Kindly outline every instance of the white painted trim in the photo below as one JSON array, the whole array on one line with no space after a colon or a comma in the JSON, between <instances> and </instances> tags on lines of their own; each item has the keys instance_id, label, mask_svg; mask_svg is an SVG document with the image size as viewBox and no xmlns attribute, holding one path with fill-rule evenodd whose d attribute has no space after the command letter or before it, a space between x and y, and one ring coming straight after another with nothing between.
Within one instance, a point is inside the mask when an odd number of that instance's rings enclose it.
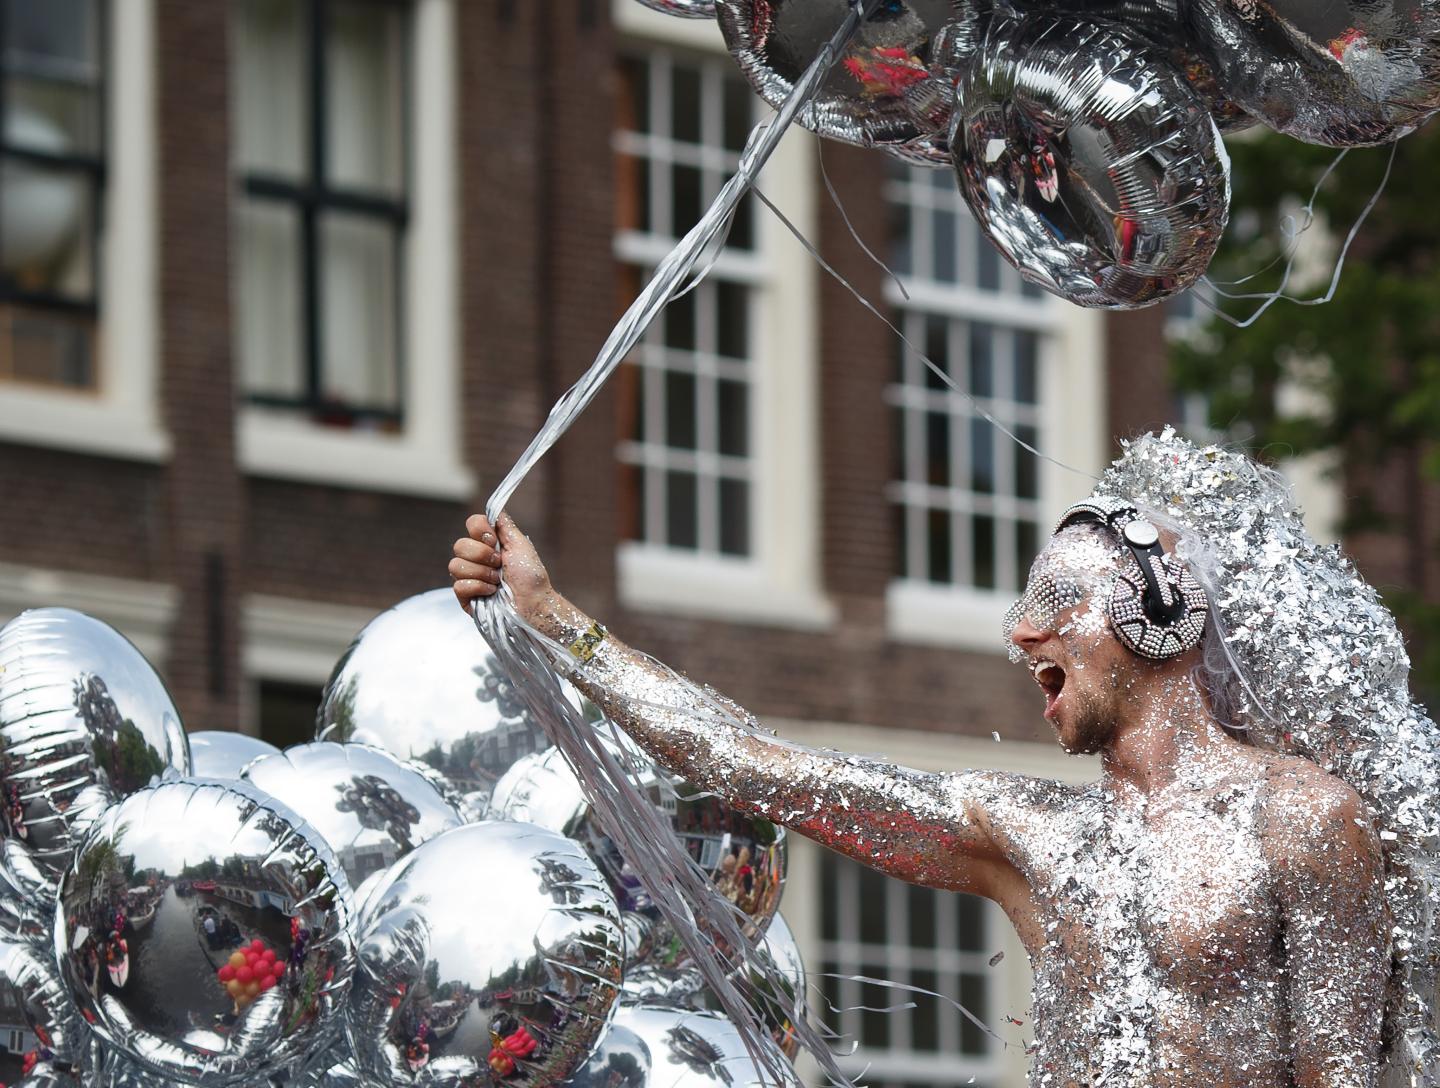
<instances>
[{"instance_id":1,"label":"white painted trim","mask_svg":"<svg viewBox=\"0 0 1440 1088\"><path fill-rule=\"evenodd\" d=\"M358 633L376 614L374 610L270 595L255 594L246 596L241 603L242 671L250 679L264 678L289 682L322 684L327 681L336 663Z\"/></svg>"},{"instance_id":2,"label":"white painted trim","mask_svg":"<svg viewBox=\"0 0 1440 1088\"><path fill-rule=\"evenodd\" d=\"M65 607L84 612L113 626L127 637L153 664L162 665L167 657L171 628L179 606L180 592L174 585L0 562L0 623L6 622L25 609L39 607Z\"/></svg>"},{"instance_id":3,"label":"white painted trim","mask_svg":"<svg viewBox=\"0 0 1440 1088\"><path fill-rule=\"evenodd\" d=\"M97 341L98 391L78 391L15 383L0 385L0 437L18 442L142 461L162 461L170 456L170 442L159 415L157 250L154 13L153 0L131 0L111 6L106 102L107 178L103 195L105 232L98 286L101 309Z\"/></svg>"},{"instance_id":4,"label":"white painted trim","mask_svg":"<svg viewBox=\"0 0 1440 1088\"><path fill-rule=\"evenodd\" d=\"M405 421L402 433L393 435L327 428L285 413L248 405L242 408L236 432L242 470L255 475L452 499L473 497L478 481L463 460L460 437L460 293L457 250L459 234L456 130L455 0L418 0L413 9L411 123L412 168L411 215L405 241L404 325L405 329L404 397Z\"/></svg>"},{"instance_id":5,"label":"white painted trim","mask_svg":"<svg viewBox=\"0 0 1440 1088\"><path fill-rule=\"evenodd\" d=\"M620 35L712 53L725 51L724 39L715 21L708 19L694 19L671 16L646 7L636 0L611 0L611 17L614 28Z\"/></svg>"},{"instance_id":6,"label":"white painted trim","mask_svg":"<svg viewBox=\"0 0 1440 1088\"><path fill-rule=\"evenodd\" d=\"M617 550L618 593L626 606L634 609L814 631L832 626L836 618L835 605L821 594L781 583L768 575L764 566L754 560L695 553L625 541Z\"/></svg>"},{"instance_id":7,"label":"white painted trim","mask_svg":"<svg viewBox=\"0 0 1440 1088\"><path fill-rule=\"evenodd\" d=\"M1004 614L1014 600L1015 594L910 580L895 579L886 588L886 631L898 641L999 654L1003 650L1002 631Z\"/></svg>"}]
</instances>

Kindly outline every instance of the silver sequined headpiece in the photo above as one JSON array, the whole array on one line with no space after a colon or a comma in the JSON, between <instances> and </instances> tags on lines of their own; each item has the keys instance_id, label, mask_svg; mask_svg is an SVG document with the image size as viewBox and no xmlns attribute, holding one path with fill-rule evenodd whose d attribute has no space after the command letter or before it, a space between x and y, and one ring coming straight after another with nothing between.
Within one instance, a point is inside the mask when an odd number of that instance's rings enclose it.
<instances>
[{"instance_id":1,"label":"silver sequined headpiece","mask_svg":"<svg viewBox=\"0 0 1440 1088\"><path fill-rule=\"evenodd\" d=\"M1392 614L1337 547L1319 545L1307 532L1284 479L1242 455L1216 447L1199 448L1168 429L1127 443L1123 454L1103 475L1098 493L1124 498L1179 535L1176 551L1200 580L1212 602L1212 628L1205 641L1205 684L1229 721L1260 746L1306 757L1345 781L1365 798L1377 817L1386 854L1387 897L1394 923L1394 970L1387 1007L1388 1075L1416 1085L1440 1083L1440 1041L1435 1022L1437 971L1440 967L1440 933L1435 916L1440 899L1440 731L1408 691L1409 660Z\"/></svg>"}]
</instances>

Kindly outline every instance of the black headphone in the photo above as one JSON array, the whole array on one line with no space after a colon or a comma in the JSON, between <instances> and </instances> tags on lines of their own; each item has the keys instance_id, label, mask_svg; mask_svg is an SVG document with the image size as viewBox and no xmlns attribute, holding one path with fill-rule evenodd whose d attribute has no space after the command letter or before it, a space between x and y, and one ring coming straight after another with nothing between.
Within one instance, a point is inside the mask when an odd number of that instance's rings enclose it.
<instances>
[{"instance_id":1,"label":"black headphone","mask_svg":"<svg viewBox=\"0 0 1440 1088\"><path fill-rule=\"evenodd\" d=\"M1098 523L1114 531L1133 560L1133 567L1120 572L1108 604L1108 615L1118 638L1134 653L1152 660L1164 660L1181 655L1198 644L1204 633L1209 604L1202 587L1179 558L1164 551L1155 525L1141 516L1136 506L1123 500L1100 496L1093 496L1066 509L1055 526L1055 533L1073 524Z\"/></svg>"}]
</instances>

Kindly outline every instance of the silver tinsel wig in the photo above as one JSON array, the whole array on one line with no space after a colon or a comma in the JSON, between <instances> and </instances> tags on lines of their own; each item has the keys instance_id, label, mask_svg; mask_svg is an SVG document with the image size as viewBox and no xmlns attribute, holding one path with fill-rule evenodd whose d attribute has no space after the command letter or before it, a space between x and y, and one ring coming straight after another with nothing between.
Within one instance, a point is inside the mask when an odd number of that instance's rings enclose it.
<instances>
[{"instance_id":1,"label":"silver tinsel wig","mask_svg":"<svg viewBox=\"0 0 1440 1088\"><path fill-rule=\"evenodd\" d=\"M1386 857L1386 893L1393 921L1393 967L1386 1012L1386 1084L1440 1084L1440 1035L1435 1024L1440 943L1435 917L1440 895L1440 730L1408 691L1409 660L1392 614L1337 547L1320 545L1307 533L1284 478L1241 455L1215 446L1199 448L1168 429L1127 443L1123 455L1103 475L1096 492L1127 499L1178 534L1177 551L1205 587L1212 607L1199 678L1222 725L1260 747L1306 757L1345 781L1365 799L1376 816Z\"/></svg>"}]
</instances>

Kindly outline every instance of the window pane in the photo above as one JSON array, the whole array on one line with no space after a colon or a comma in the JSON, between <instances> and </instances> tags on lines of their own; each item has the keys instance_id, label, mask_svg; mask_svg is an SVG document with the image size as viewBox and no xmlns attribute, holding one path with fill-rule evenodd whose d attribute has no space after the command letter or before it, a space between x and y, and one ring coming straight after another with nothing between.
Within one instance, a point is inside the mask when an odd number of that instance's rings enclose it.
<instances>
[{"instance_id":1,"label":"window pane","mask_svg":"<svg viewBox=\"0 0 1440 1088\"><path fill-rule=\"evenodd\" d=\"M929 565L928 580L938 583L951 583L955 579L951 559L952 553L952 518L948 510L932 509L927 512Z\"/></svg>"},{"instance_id":2,"label":"window pane","mask_svg":"<svg viewBox=\"0 0 1440 1088\"><path fill-rule=\"evenodd\" d=\"M1039 550L1038 537L1038 525L1033 521L1021 520L1016 523L1016 572L1019 580L1022 584ZM1010 588L1021 589L1020 584Z\"/></svg>"},{"instance_id":3,"label":"window pane","mask_svg":"<svg viewBox=\"0 0 1440 1088\"><path fill-rule=\"evenodd\" d=\"M719 482L719 493L720 549L722 553L733 555L749 555L749 486L746 481L723 478Z\"/></svg>"},{"instance_id":4,"label":"window pane","mask_svg":"<svg viewBox=\"0 0 1440 1088\"><path fill-rule=\"evenodd\" d=\"M1014 333L1015 353L1015 398L1019 403L1034 404L1038 400L1038 335L1032 331L1018 330Z\"/></svg>"},{"instance_id":5,"label":"window pane","mask_svg":"<svg viewBox=\"0 0 1440 1088\"><path fill-rule=\"evenodd\" d=\"M97 381L94 364L93 325L89 317L9 305L0 307L0 379L24 381L71 388L95 388Z\"/></svg>"},{"instance_id":6,"label":"window pane","mask_svg":"<svg viewBox=\"0 0 1440 1088\"><path fill-rule=\"evenodd\" d=\"M748 388L744 383L722 380L717 382L717 397L719 416L719 452L726 455L742 457L748 454Z\"/></svg>"},{"instance_id":7,"label":"window pane","mask_svg":"<svg viewBox=\"0 0 1440 1088\"><path fill-rule=\"evenodd\" d=\"M935 209L933 218L932 239L935 265L933 275L935 280L946 283L957 282L956 219L955 213L947 209Z\"/></svg>"},{"instance_id":8,"label":"window pane","mask_svg":"<svg viewBox=\"0 0 1440 1088\"><path fill-rule=\"evenodd\" d=\"M723 82L724 138L725 147L732 152L742 151L753 123L754 107L754 98L745 81L734 74L727 68Z\"/></svg>"},{"instance_id":9,"label":"window pane","mask_svg":"<svg viewBox=\"0 0 1440 1088\"><path fill-rule=\"evenodd\" d=\"M960 977L959 1000L962 1006L982 1023L988 1022L989 1006L986 981L982 975L965 974ZM985 1054L988 1050L987 1037L983 1030L968 1018L961 1017L961 1051L967 1054Z\"/></svg>"},{"instance_id":10,"label":"window pane","mask_svg":"<svg viewBox=\"0 0 1440 1088\"><path fill-rule=\"evenodd\" d=\"M95 285L92 245L94 236L93 213L94 199L92 183L86 175L73 169L57 168L7 158L0 167L0 272L7 283L26 292L60 296L75 300L88 300L94 297Z\"/></svg>"},{"instance_id":11,"label":"window pane","mask_svg":"<svg viewBox=\"0 0 1440 1088\"><path fill-rule=\"evenodd\" d=\"M671 72L672 91L670 104L672 115L672 135L678 141L693 144L701 143L701 121L702 111L701 78L699 70L692 66L680 64L672 67Z\"/></svg>"},{"instance_id":12,"label":"window pane","mask_svg":"<svg viewBox=\"0 0 1440 1088\"><path fill-rule=\"evenodd\" d=\"M936 916L935 905L937 893L931 889L910 885L907 890L909 942L912 947L925 948L936 948Z\"/></svg>"},{"instance_id":13,"label":"window pane","mask_svg":"<svg viewBox=\"0 0 1440 1088\"><path fill-rule=\"evenodd\" d=\"M978 265L978 286L985 290L998 291L1000 287L1002 258L999 252L991 242L981 234L975 240Z\"/></svg>"},{"instance_id":14,"label":"window pane","mask_svg":"<svg viewBox=\"0 0 1440 1088\"><path fill-rule=\"evenodd\" d=\"M325 47L327 180L334 185L397 193L403 188L405 34L402 10L387 4L353 3L329 4L329 23Z\"/></svg>"},{"instance_id":15,"label":"window pane","mask_svg":"<svg viewBox=\"0 0 1440 1088\"><path fill-rule=\"evenodd\" d=\"M749 288L741 284L716 279L713 283L716 305L716 349L719 354L730 358L745 359L749 354Z\"/></svg>"},{"instance_id":16,"label":"window pane","mask_svg":"<svg viewBox=\"0 0 1440 1088\"><path fill-rule=\"evenodd\" d=\"M668 303L664 311L664 340L667 347L689 351L696 350L696 319L695 314L696 292L692 291L677 297Z\"/></svg>"},{"instance_id":17,"label":"window pane","mask_svg":"<svg viewBox=\"0 0 1440 1088\"><path fill-rule=\"evenodd\" d=\"M299 398L306 392L301 349L299 266L300 246L298 216L291 206L268 202L241 201L237 219L235 244L237 248L236 307L242 384L245 392Z\"/></svg>"},{"instance_id":18,"label":"window pane","mask_svg":"<svg viewBox=\"0 0 1440 1088\"><path fill-rule=\"evenodd\" d=\"M672 448L696 449L696 380L694 374L667 370L664 374L666 444Z\"/></svg>"},{"instance_id":19,"label":"window pane","mask_svg":"<svg viewBox=\"0 0 1440 1088\"><path fill-rule=\"evenodd\" d=\"M323 400L345 406L394 410L400 406L397 341L397 238L390 224L365 217L333 213L321 219L320 242L322 263L320 316L323 357L320 394Z\"/></svg>"},{"instance_id":20,"label":"window pane","mask_svg":"<svg viewBox=\"0 0 1440 1088\"><path fill-rule=\"evenodd\" d=\"M969 354L970 392L977 397L990 397L993 393L993 329L986 324L972 323L969 332Z\"/></svg>"},{"instance_id":21,"label":"window pane","mask_svg":"<svg viewBox=\"0 0 1440 1088\"><path fill-rule=\"evenodd\" d=\"M926 413L926 440L927 482L933 486L947 487L950 483L950 428L951 418L948 413Z\"/></svg>"},{"instance_id":22,"label":"window pane","mask_svg":"<svg viewBox=\"0 0 1440 1088\"><path fill-rule=\"evenodd\" d=\"M237 40L238 54L234 69L235 135L237 164L243 169L266 172L294 178L309 172L305 149L309 124L306 88L308 77L305 48L307 33L305 6L289 0L242 0L239 9Z\"/></svg>"},{"instance_id":23,"label":"window pane","mask_svg":"<svg viewBox=\"0 0 1440 1088\"><path fill-rule=\"evenodd\" d=\"M996 588L995 560L995 523L993 517L977 515L972 520L973 585L980 588Z\"/></svg>"},{"instance_id":24,"label":"window pane","mask_svg":"<svg viewBox=\"0 0 1440 1088\"><path fill-rule=\"evenodd\" d=\"M915 1050L923 1052L936 1052L941 1049L939 1020L940 1000L914 992L907 997L917 1005L911 1014L912 1044ZM941 992L938 974L931 970L918 970L911 972L911 983L917 987L936 993Z\"/></svg>"},{"instance_id":25,"label":"window pane","mask_svg":"<svg viewBox=\"0 0 1440 1088\"><path fill-rule=\"evenodd\" d=\"M322 693L318 685L271 681L260 681L258 695L261 739L278 747L283 747L313 741L315 720Z\"/></svg>"},{"instance_id":26,"label":"window pane","mask_svg":"<svg viewBox=\"0 0 1440 1088\"><path fill-rule=\"evenodd\" d=\"M5 125L7 140L43 151L93 153L100 149L99 88L101 73L98 11L94 0L4 0L5 40L4 68L8 74L4 95L10 114Z\"/></svg>"},{"instance_id":27,"label":"window pane","mask_svg":"<svg viewBox=\"0 0 1440 1088\"><path fill-rule=\"evenodd\" d=\"M703 210L701 173L698 168L676 164L672 169L672 210L671 231L677 237L689 230L699 219Z\"/></svg>"},{"instance_id":28,"label":"window pane","mask_svg":"<svg viewBox=\"0 0 1440 1088\"><path fill-rule=\"evenodd\" d=\"M737 207L726 242L731 249L749 250L755 247L754 209L755 205L754 196L745 196Z\"/></svg>"},{"instance_id":29,"label":"window pane","mask_svg":"<svg viewBox=\"0 0 1440 1088\"><path fill-rule=\"evenodd\" d=\"M28 77L11 76L5 79L5 94L8 107L8 118L5 128L8 143L31 150L59 154L97 154L100 149L98 95L92 87L44 81Z\"/></svg>"},{"instance_id":30,"label":"window pane","mask_svg":"<svg viewBox=\"0 0 1440 1088\"><path fill-rule=\"evenodd\" d=\"M974 895L957 894L950 897L956 914L956 929L959 946L962 950L972 952L988 952L986 945L987 934L985 925L984 902Z\"/></svg>"},{"instance_id":31,"label":"window pane","mask_svg":"<svg viewBox=\"0 0 1440 1088\"><path fill-rule=\"evenodd\" d=\"M859 939L861 943L879 945L886 944L885 903L885 877L868 868L860 871L858 881L860 921Z\"/></svg>"},{"instance_id":32,"label":"window pane","mask_svg":"<svg viewBox=\"0 0 1440 1088\"><path fill-rule=\"evenodd\" d=\"M925 322L925 333L924 352L935 368L926 365L923 360L918 362L924 373L924 383L926 387L934 389L945 389L950 388L942 376L951 374L948 346L949 340L950 323L947 319L929 315Z\"/></svg>"},{"instance_id":33,"label":"window pane","mask_svg":"<svg viewBox=\"0 0 1440 1088\"><path fill-rule=\"evenodd\" d=\"M1038 494L1038 457L1017 443L1008 443L1013 452L1014 462L1015 494L1022 498L1035 498ZM1013 431L1019 440L1035 448L1039 448L1036 427L1025 425L1017 425Z\"/></svg>"},{"instance_id":34,"label":"window pane","mask_svg":"<svg viewBox=\"0 0 1440 1088\"><path fill-rule=\"evenodd\" d=\"M971 445L970 449L971 469L970 489L974 492L984 494L995 493L995 432L993 426L986 420L977 417L970 420Z\"/></svg>"},{"instance_id":35,"label":"window pane","mask_svg":"<svg viewBox=\"0 0 1440 1088\"><path fill-rule=\"evenodd\" d=\"M670 471L665 476L666 528L667 535L665 543L672 547L695 549L698 545L697 481L693 473Z\"/></svg>"}]
</instances>

